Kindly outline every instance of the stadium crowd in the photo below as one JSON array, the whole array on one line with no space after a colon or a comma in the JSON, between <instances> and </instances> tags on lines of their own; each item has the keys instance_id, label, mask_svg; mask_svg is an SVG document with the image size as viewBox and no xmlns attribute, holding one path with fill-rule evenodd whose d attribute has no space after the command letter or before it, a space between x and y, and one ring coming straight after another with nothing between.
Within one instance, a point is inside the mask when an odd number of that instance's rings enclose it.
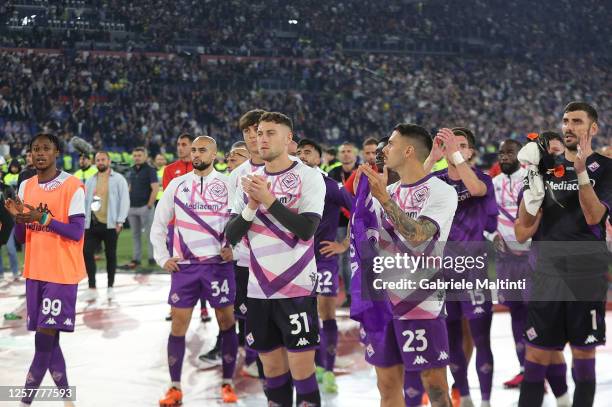
<instances>
[{"instance_id":1,"label":"stadium crowd","mask_svg":"<svg viewBox=\"0 0 612 407\"><path fill-rule=\"evenodd\" d=\"M322 55L338 47L361 50L370 48L426 51L476 48L486 52L522 54L527 50L531 52L561 52L567 49L577 53L586 48L581 39L591 38L587 48L606 51L612 37L603 4L595 0L555 2L554 8L547 2L533 2L522 0L513 2L474 0L447 2L439 0L419 1L363 2L356 0L323 3L314 1L269 1L264 4L240 0L228 2L198 1L136 1L126 2L115 0L12 0L0 6L0 25L5 30L0 36L0 45L19 47L73 48L81 42L85 48L113 47L125 50L142 50L171 51L181 45L203 46L209 53L229 53L237 55L271 55L304 56ZM563 17L573 15L571 20Z\"/></svg>"},{"instance_id":2,"label":"stadium crowd","mask_svg":"<svg viewBox=\"0 0 612 407\"><path fill-rule=\"evenodd\" d=\"M590 56L575 60L537 61L533 60L483 59L375 55L351 57L338 53L329 58L313 61L282 60L214 61L189 58L157 59L141 57L107 58L81 55L75 58L66 55L28 54L4 51L0 56L0 138L9 148L11 157L23 155L25 143L34 134L46 126L63 133L66 140L75 134L90 141L95 147L121 151L145 144L151 155L172 150L176 136L183 131L217 137L224 151L239 137L236 125L240 113L252 106L288 111L294 118L298 136L315 139L332 146L348 140L358 144L368 137L380 138L395 123L404 121L427 124L436 128L448 123L470 123L483 153L495 151L498 141L508 137L521 138L528 132L559 128L559 118L554 115L568 98L592 100L602 113L599 146L612 144L610 105L606 85L611 79L606 61Z\"/></svg>"}]
</instances>

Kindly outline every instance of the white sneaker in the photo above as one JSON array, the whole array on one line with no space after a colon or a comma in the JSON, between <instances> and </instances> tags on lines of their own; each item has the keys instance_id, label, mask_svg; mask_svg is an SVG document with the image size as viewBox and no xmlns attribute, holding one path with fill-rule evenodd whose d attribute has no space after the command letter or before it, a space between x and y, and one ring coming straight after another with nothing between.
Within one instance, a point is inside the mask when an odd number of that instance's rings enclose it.
<instances>
[{"instance_id":1,"label":"white sneaker","mask_svg":"<svg viewBox=\"0 0 612 407\"><path fill-rule=\"evenodd\" d=\"M474 407L473 400L472 402L471 396L462 396L460 400L460 407Z\"/></svg>"},{"instance_id":2,"label":"white sneaker","mask_svg":"<svg viewBox=\"0 0 612 407\"><path fill-rule=\"evenodd\" d=\"M570 398L568 393L566 391L566 393L556 399L557 401L557 407L571 407L572 405L572 401Z\"/></svg>"},{"instance_id":3,"label":"white sneaker","mask_svg":"<svg viewBox=\"0 0 612 407\"><path fill-rule=\"evenodd\" d=\"M108 287L107 290L107 297L109 301L113 300L115 299L115 295L114 290L112 287Z\"/></svg>"},{"instance_id":4,"label":"white sneaker","mask_svg":"<svg viewBox=\"0 0 612 407\"><path fill-rule=\"evenodd\" d=\"M95 301L98 297L98 294L97 289L88 289L82 297L82 300L87 302L91 302Z\"/></svg>"}]
</instances>

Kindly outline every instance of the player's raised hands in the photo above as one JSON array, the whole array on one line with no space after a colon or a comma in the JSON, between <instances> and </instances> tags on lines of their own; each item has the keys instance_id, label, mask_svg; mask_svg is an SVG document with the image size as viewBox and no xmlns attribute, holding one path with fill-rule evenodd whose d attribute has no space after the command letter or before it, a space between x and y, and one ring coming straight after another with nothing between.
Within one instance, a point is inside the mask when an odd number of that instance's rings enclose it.
<instances>
[{"instance_id":1,"label":"player's raised hands","mask_svg":"<svg viewBox=\"0 0 612 407\"><path fill-rule=\"evenodd\" d=\"M244 192L249 196L249 198L268 207L270 207L275 200L276 199L270 190L270 184L267 179L262 176L258 175L251 175L249 176L243 177L242 182Z\"/></svg>"},{"instance_id":2,"label":"player's raised hands","mask_svg":"<svg viewBox=\"0 0 612 407\"><path fill-rule=\"evenodd\" d=\"M24 224L36 222L40 222L43 216L43 212L27 204L22 205L30 211L26 212L21 212L16 215L15 219L16 223L20 223Z\"/></svg>"},{"instance_id":3,"label":"player's raised hands","mask_svg":"<svg viewBox=\"0 0 612 407\"><path fill-rule=\"evenodd\" d=\"M427 159L431 160L432 164L434 164L440 160L444 155L444 149L443 147L444 143L443 139L436 135L434 138L431 153L430 151L429 158Z\"/></svg>"},{"instance_id":4,"label":"player's raised hands","mask_svg":"<svg viewBox=\"0 0 612 407\"><path fill-rule=\"evenodd\" d=\"M362 172L364 174L367 176L372 196L378 200L382 204L389 200L390 196L386 190L387 184L388 172L385 166L383 174L379 174L374 170L367 164L362 164L359 168Z\"/></svg>"},{"instance_id":5,"label":"player's raised hands","mask_svg":"<svg viewBox=\"0 0 612 407\"><path fill-rule=\"evenodd\" d=\"M586 170L586 161L589 156L593 153L592 148L592 136L589 132L587 134L579 138L579 143L577 147L577 153L574 162L574 167L576 174L580 173Z\"/></svg>"},{"instance_id":6,"label":"player's raised hands","mask_svg":"<svg viewBox=\"0 0 612 407\"><path fill-rule=\"evenodd\" d=\"M18 198L20 197L16 197L13 199L9 198L5 200L5 207L7 210L11 215L11 216L16 217L18 214L23 212L24 207L23 202Z\"/></svg>"},{"instance_id":7,"label":"player's raised hands","mask_svg":"<svg viewBox=\"0 0 612 407\"><path fill-rule=\"evenodd\" d=\"M443 151L448 161L454 152L459 151L455 136L452 130L448 128L441 128L435 137L434 141L434 145L437 145L436 140L439 140L443 145Z\"/></svg>"}]
</instances>

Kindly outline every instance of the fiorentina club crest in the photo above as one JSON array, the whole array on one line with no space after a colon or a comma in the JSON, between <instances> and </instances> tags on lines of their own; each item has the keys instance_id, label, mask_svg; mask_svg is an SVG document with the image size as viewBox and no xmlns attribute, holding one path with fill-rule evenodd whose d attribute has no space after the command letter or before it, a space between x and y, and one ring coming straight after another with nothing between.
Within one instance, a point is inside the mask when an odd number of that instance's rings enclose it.
<instances>
[{"instance_id":1,"label":"fiorentina club crest","mask_svg":"<svg viewBox=\"0 0 612 407\"><path fill-rule=\"evenodd\" d=\"M223 182L217 181L213 181L208 188L210 193L213 198L217 200L221 200L227 197L228 193L227 187L226 186Z\"/></svg>"},{"instance_id":2,"label":"fiorentina club crest","mask_svg":"<svg viewBox=\"0 0 612 407\"><path fill-rule=\"evenodd\" d=\"M417 189L413 192L414 200L415 202L420 203L425 201L429 195L429 187L425 185Z\"/></svg>"},{"instance_id":3,"label":"fiorentina club crest","mask_svg":"<svg viewBox=\"0 0 612 407\"><path fill-rule=\"evenodd\" d=\"M284 175L283 175L280 181L280 182L284 188L288 190L292 189L296 187L299 181L299 177L295 174L291 172L288 173Z\"/></svg>"}]
</instances>

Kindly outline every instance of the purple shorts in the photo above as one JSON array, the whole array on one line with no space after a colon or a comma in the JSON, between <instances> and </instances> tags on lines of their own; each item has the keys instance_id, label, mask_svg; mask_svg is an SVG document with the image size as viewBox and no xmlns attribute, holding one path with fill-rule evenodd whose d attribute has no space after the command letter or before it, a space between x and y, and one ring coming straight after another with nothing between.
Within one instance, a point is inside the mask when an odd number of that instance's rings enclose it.
<instances>
[{"instance_id":1,"label":"purple shorts","mask_svg":"<svg viewBox=\"0 0 612 407\"><path fill-rule=\"evenodd\" d=\"M233 264L231 263L213 264L203 264L179 265L180 271L171 274L171 285L168 302L171 306L179 308L193 308L201 298L207 300L213 308L222 308L233 304L235 300L236 290L235 280L233 268Z\"/></svg>"},{"instance_id":2,"label":"purple shorts","mask_svg":"<svg viewBox=\"0 0 612 407\"><path fill-rule=\"evenodd\" d=\"M388 323L383 332L371 333L366 332L363 341L365 348L365 357L367 362L378 367L388 367L403 364L406 371L420 371L435 368L446 367L449 363L449 349L446 323L444 317L426 320L402 320L394 319Z\"/></svg>"},{"instance_id":3,"label":"purple shorts","mask_svg":"<svg viewBox=\"0 0 612 407\"><path fill-rule=\"evenodd\" d=\"M489 290L466 290L469 296L474 296L467 300L448 301L444 304L446 305L447 319L450 321L454 321L462 319L464 317L469 320L479 318L488 315L492 313L492 303Z\"/></svg>"},{"instance_id":4,"label":"purple shorts","mask_svg":"<svg viewBox=\"0 0 612 407\"><path fill-rule=\"evenodd\" d=\"M60 331L73 332L74 328L76 311L76 303L78 284L62 284L29 279L26 279L26 297L27 319L27 329L31 331L35 331L39 328L49 328L56 329Z\"/></svg>"},{"instance_id":5,"label":"purple shorts","mask_svg":"<svg viewBox=\"0 0 612 407\"><path fill-rule=\"evenodd\" d=\"M338 296L339 286L338 265L337 256L333 256L329 258L323 258L316 261L318 277L317 295L333 297Z\"/></svg>"},{"instance_id":6,"label":"purple shorts","mask_svg":"<svg viewBox=\"0 0 612 407\"><path fill-rule=\"evenodd\" d=\"M507 279L511 281L527 280L527 279L532 271L532 267L530 262L529 255L517 256L519 255L505 255L497 258L496 265L497 279L502 280ZM517 302L526 302L528 298L528 294L527 290L514 290L500 289L497 293L499 302L500 304L509 306L508 303Z\"/></svg>"}]
</instances>

